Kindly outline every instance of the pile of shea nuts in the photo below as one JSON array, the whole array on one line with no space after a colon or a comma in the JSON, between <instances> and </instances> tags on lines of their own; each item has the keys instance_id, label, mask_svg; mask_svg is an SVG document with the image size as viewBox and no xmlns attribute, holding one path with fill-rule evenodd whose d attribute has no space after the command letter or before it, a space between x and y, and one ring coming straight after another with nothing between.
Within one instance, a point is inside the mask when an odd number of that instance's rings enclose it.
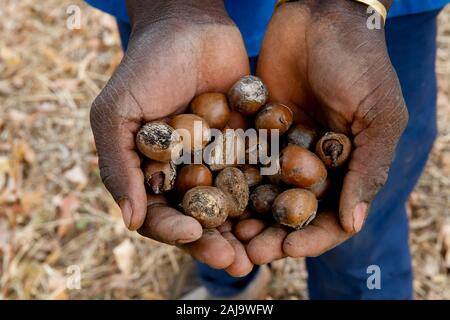
<instances>
[{"instance_id":1,"label":"pile of shea nuts","mask_svg":"<svg viewBox=\"0 0 450 320\"><path fill-rule=\"evenodd\" d=\"M239 217L250 210L253 217L258 216L264 220L274 220L278 223L296 229L301 229L315 218L319 205L331 188L337 187L333 178L338 168L345 164L351 152L351 143L347 135L331 132L320 134L317 130L302 124L293 125L293 114L290 108L280 103L268 103L268 90L262 81L254 76L245 76L232 86L227 95L220 93L205 93L198 96L190 103L190 114L179 114L166 121L153 121L145 124L139 131L136 137L137 148L146 158L142 166L148 192L155 194L165 194L173 206L198 220L204 228L216 228L230 218ZM276 161L272 174L262 175L262 169L268 167L267 158L263 164L261 155L268 154L275 136L278 140L279 152L270 161ZM258 139L251 142L243 136L236 133L251 129ZM212 138L213 128L224 134L218 140ZM205 151L214 144L208 162L204 160ZM264 137L266 143L261 143L261 137ZM278 136L271 133L277 132Z\"/></svg>"}]
</instances>

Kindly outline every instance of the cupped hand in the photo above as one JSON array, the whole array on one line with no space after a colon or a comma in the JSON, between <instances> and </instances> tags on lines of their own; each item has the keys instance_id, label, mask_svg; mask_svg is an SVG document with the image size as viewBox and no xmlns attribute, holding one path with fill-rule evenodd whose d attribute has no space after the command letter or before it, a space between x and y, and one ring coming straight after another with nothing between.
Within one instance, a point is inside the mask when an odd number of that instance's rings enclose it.
<instances>
[{"instance_id":1,"label":"cupped hand","mask_svg":"<svg viewBox=\"0 0 450 320\"><path fill-rule=\"evenodd\" d=\"M386 181L397 143L407 123L408 116L398 79L388 56L383 29L370 30L367 26L366 6L346 0L320 1L306 1L284 4L276 11L267 29L258 63L258 74L268 86L271 100L287 104L294 112L296 121L312 124L326 130L346 133L352 137L353 150L344 179L339 201L333 213L321 213L306 229L292 232L279 226L270 227L252 239L246 249L253 263L262 264L286 255L295 257L316 256L332 248L361 230L373 198ZM269 246L273 247L273 251L265 250Z\"/></svg>"},{"instance_id":2,"label":"cupped hand","mask_svg":"<svg viewBox=\"0 0 450 320\"><path fill-rule=\"evenodd\" d=\"M185 216L169 206L163 197L146 195L140 157L135 146L135 134L145 122L167 117L184 111L193 97L205 92L225 92L241 77L249 73L248 59L240 32L228 17L221 1L206 1L200 6L197 1L150 1L128 0L128 7L132 20L132 32L128 48L122 61L113 75L92 105L90 119L98 153L101 178L107 188L121 208L125 224L131 230L138 230L141 234L161 242L182 246L195 258L216 268L231 268L231 272L240 275L252 270L243 248L230 233L203 229L195 219Z\"/></svg>"}]
</instances>

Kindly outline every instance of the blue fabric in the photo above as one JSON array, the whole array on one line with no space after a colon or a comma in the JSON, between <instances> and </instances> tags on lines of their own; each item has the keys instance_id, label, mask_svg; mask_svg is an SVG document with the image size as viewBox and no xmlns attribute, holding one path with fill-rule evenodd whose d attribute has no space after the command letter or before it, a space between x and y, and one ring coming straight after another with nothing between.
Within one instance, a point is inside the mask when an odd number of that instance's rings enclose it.
<instances>
[{"instance_id":1,"label":"blue fabric","mask_svg":"<svg viewBox=\"0 0 450 320\"><path fill-rule=\"evenodd\" d=\"M309 293L312 299L410 299L412 295L412 279L411 258L408 245L408 224L405 208L405 203L419 178L425 165L437 133L436 120L436 102L437 90L435 70L436 42L436 17L439 11L430 11L425 13L389 18L386 27L386 38L390 56L400 80L405 99L410 115L410 120L399 144L387 183L375 199L363 231L345 243L319 257L307 259ZM211 293L218 296L229 296L240 292L251 282L259 270L255 267L250 275L242 278L233 278L222 271L212 269L198 262L199 277ZM381 289L368 290L366 282L368 277L367 268L371 265L378 265L381 271ZM121 29L123 39L127 39L129 31L125 23ZM256 64L256 58L250 58L253 71Z\"/></svg>"},{"instance_id":2,"label":"blue fabric","mask_svg":"<svg viewBox=\"0 0 450 320\"><path fill-rule=\"evenodd\" d=\"M225 6L230 16L235 22L243 35L249 57L258 56L265 29L273 11L276 0L225 0ZM395 0L389 14L390 17L438 9L444 7L450 0ZM125 0L86 0L89 4L115 16L120 20L124 22L128 22L128 16L125 4Z\"/></svg>"}]
</instances>

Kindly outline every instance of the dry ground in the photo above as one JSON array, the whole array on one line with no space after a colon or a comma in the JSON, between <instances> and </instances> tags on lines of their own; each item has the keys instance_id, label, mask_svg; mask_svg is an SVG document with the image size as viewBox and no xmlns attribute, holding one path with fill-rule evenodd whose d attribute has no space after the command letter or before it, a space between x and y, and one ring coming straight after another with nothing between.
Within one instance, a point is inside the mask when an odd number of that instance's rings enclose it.
<instances>
[{"instance_id":1,"label":"dry ground","mask_svg":"<svg viewBox=\"0 0 450 320\"><path fill-rule=\"evenodd\" d=\"M167 297L169 282L179 270L181 261L186 257L176 249L145 239L125 229L117 208L100 182L88 118L90 103L121 59L121 51L113 19L88 7L79 0L4 1L0 9L0 298L12 299L123 298L163 299ZM411 240L415 273L415 291L417 299L450 299L450 89L450 6L440 17L439 55L437 69L440 81L439 112L440 134L426 170L411 200ZM270 292L270 298L307 298L303 260L288 259L274 264L275 276ZM66 8L75 2L82 10L82 30L71 31L66 28ZM81 270L81 289L73 288L76 278L67 276L78 268Z\"/></svg>"}]
</instances>

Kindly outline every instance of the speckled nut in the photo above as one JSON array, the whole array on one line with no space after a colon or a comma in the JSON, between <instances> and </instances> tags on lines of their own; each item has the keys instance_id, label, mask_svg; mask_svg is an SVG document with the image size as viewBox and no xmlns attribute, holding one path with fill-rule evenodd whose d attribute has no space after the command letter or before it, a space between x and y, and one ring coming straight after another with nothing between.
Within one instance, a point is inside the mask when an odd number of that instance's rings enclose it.
<instances>
[{"instance_id":1,"label":"speckled nut","mask_svg":"<svg viewBox=\"0 0 450 320\"><path fill-rule=\"evenodd\" d=\"M332 169L337 168L341 166L346 162L350 155L352 149L352 145L350 139L345 135L340 133L328 132L319 140L316 146L316 153L326 166L327 168Z\"/></svg>"},{"instance_id":2,"label":"speckled nut","mask_svg":"<svg viewBox=\"0 0 450 320\"><path fill-rule=\"evenodd\" d=\"M245 162L245 141L242 136L238 134L233 130L225 130L222 134L221 140L218 140L216 145L211 151L211 156L208 162L210 170L215 172L222 170L227 167L231 167L235 166L239 163Z\"/></svg>"},{"instance_id":3,"label":"speckled nut","mask_svg":"<svg viewBox=\"0 0 450 320\"><path fill-rule=\"evenodd\" d=\"M229 197L230 201L230 205L229 217L235 217L241 215L244 211L247 206L249 199L249 188L247 182L243 173L239 169L232 167L227 167L220 172L217 176L215 180L215 186L221 190Z\"/></svg>"},{"instance_id":4,"label":"speckled nut","mask_svg":"<svg viewBox=\"0 0 450 320\"><path fill-rule=\"evenodd\" d=\"M228 197L219 189L215 187L205 186L199 186L187 191L183 198L182 207L185 214L194 217L205 228L215 228L223 224L226 220L228 216L229 203Z\"/></svg>"},{"instance_id":5,"label":"speckled nut","mask_svg":"<svg viewBox=\"0 0 450 320\"><path fill-rule=\"evenodd\" d=\"M182 148L182 140L179 134L169 125L163 122L157 121L146 123L138 132L136 138L136 144L139 151L148 158L158 161L168 162L169 161L174 161L181 156Z\"/></svg>"},{"instance_id":6,"label":"speckled nut","mask_svg":"<svg viewBox=\"0 0 450 320\"><path fill-rule=\"evenodd\" d=\"M300 229L306 226L315 218L318 207L318 202L313 193L307 190L301 189L290 189L280 194L275 200L272 209L273 216L278 223L296 229Z\"/></svg>"},{"instance_id":7,"label":"speckled nut","mask_svg":"<svg viewBox=\"0 0 450 320\"><path fill-rule=\"evenodd\" d=\"M228 96L229 101L232 108L233 109L245 115L251 115L255 113L267 102L268 96L268 90L262 81L262 80L257 77L250 75L244 77L237 81L229 91Z\"/></svg>"}]
</instances>

